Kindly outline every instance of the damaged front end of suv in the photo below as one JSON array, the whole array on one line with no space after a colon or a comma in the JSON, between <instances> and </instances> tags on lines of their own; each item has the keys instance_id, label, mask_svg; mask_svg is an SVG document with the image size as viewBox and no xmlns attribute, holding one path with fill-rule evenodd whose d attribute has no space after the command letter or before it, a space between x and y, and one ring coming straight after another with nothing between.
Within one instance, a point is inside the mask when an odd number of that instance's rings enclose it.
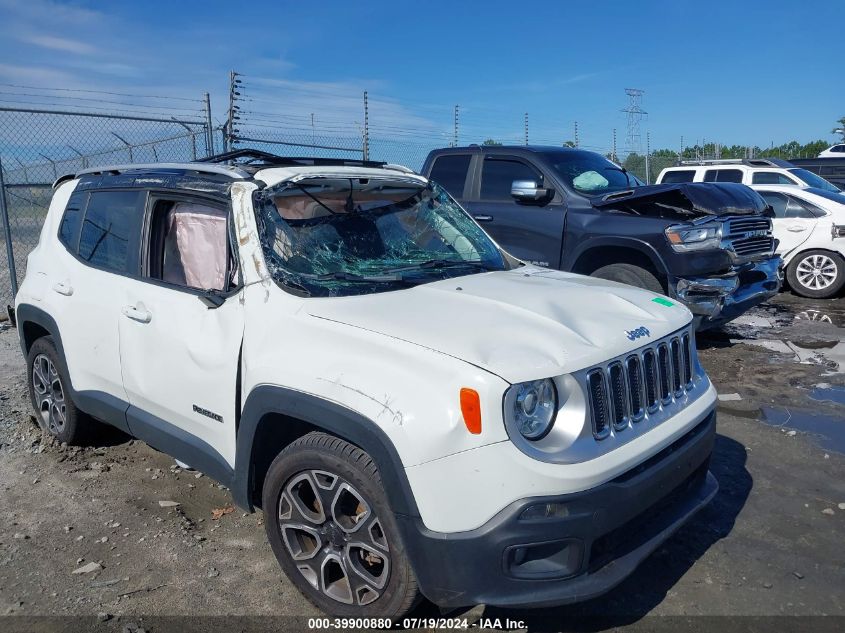
<instances>
[{"instance_id":1,"label":"damaged front end of suv","mask_svg":"<svg viewBox=\"0 0 845 633\"><path fill-rule=\"evenodd\" d=\"M659 229L665 239L652 244L665 264L667 293L682 302L698 317L700 329L723 324L776 294L780 289L783 279L782 260L775 252L777 243L772 234L771 212L762 198L744 185L729 183L680 183L676 184L647 186L615 192L590 200L595 209L621 215L653 219L651 223L637 223L652 236Z\"/></svg>"}]
</instances>

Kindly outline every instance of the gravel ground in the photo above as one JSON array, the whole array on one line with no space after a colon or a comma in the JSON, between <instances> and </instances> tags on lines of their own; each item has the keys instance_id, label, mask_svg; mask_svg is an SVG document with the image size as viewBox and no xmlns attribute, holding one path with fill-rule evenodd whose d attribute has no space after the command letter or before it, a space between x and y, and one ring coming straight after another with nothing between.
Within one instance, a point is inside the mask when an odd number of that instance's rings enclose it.
<instances>
[{"instance_id":1,"label":"gravel ground","mask_svg":"<svg viewBox=\"0 0 845 633\"><path fill-rule=\"evenodd\" d=\"M724 329L699 336L700 357L722 396L716 446L711 467L721 486L716 499L607 597L568 607L536 612L474 608L466 617L520 620L531 630L641 628L646 615L701 616L845 615L845 376L845 299L814 303L784 294ZM227 491L207 477L177 468L169 457L113 431L98 447L70 448L44 437L31 417L16 330L0 326L0 422L0 584L1 628L66 630L69 622L83 623L81 629L160 631L171 627L154 616L191 616L192 620L176 620L183 631L198 616L320 616L283 576L266 541L260 514L246 515L233 508ZM24 616L85 616L89 619L29 619ZM438 614L424 607L422 615Z\"/></svg>"}]
</instances>

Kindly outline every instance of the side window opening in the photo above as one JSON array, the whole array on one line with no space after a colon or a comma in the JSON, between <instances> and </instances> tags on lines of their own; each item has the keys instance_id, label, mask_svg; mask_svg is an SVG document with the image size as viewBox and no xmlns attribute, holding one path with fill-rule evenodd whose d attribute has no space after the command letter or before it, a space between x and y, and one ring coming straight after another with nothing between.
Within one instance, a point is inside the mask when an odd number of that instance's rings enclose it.
<instances>
[{"instance_id":1,"label":"side window opening","mask_svg":"<svg viewBox=\"0 0 845 633\"><path fill-rule=\"evenodd\" d=\"M73 255L77 254L79 242L80 229L82 224L82 219L88 199L88 191L75 191L71 194L63 215L59 230L59 239Z\"/></svg>"},{"instance_id":2,"label":"side window opening","mask_svg":"<svg viewBox=\"0 0 845 633\"><path fill-rule=\"evenodd\" d=\"M773 209L776 218L785 218L786 216L787 199L785 195L774 192L759 192L764 199Z\"/></svg>"},{"instance_id":3,"label":"side window opening","mask_svg":"<svg viewBox=\"0 0 845 633\"><path fill-rule=\"evenodd\" d=\"M230 288L237 276L237 268L232 253L227 209L202 200L176 200L154 199L152 207L149 237L148 264L148 277L179 286L200 290L211 290L224 291Z\"/></svg>"},{"instance_id":4,"label":"side window opening","mask_svg":"<svg viewBox=\"0 0 845 633\"><path fill-rule=\"evenodd\" d=\"M742 171L737 169L708 169L704 175L704 182L723 182L742 183Z\"/></svg>"},{"instance_id":5,"label":"side window opening","mask_svg":"<svg viewBox=\"0 0 845 633\"><path fill-rule=\"evenodd\" d=\"M689 183L694 182L695 170L675 170L671 171L667 171L664 175L661 181L661 184Z\"/></svg>"},{"instance_id":6,"label":"side window opening","mask_svg":"<svg viewBox=\"0 0 845 633\"><path fill-rule=\"evenodd\" d=\"M471 159L471 155L467 154L448 154L437 157L435 160L429 178L441 186L453 197L462 200L470 163Z\"/></svg>"},{"instance_id":7,"label":"side window opening","mask_svg":"<svg viewBox=\"0 0 845 633\"><path fill-rule=\"evenodd\" d=\"M139 238L142 222L142 198L145 194L141 191L95 191L90 193L80 232L78 251L78 257L89 264L116 273L136 273L137 262Z\"/></svg>"},{"instance_id":8,"label":"side window opening","mask_svg":"<svg viewBox=\"0 0 845 633\"><path fill-rule=\"evenodd\" d=\"M520 160L486 157L483 164L481 181L480 200L512 200L511 193L512 183L517 180L528 180L536 182L538 186L543 187L543 176L536 170Z\"/></svg>"}]
</instances>

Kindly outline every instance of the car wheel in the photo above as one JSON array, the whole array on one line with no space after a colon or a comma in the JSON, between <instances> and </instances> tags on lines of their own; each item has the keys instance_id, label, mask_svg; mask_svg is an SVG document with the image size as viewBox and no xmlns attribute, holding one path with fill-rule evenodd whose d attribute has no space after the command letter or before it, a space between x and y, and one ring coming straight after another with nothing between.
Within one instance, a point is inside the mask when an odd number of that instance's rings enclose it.
<instances>
[{"instance_id":1,"label":"car wheel","mask_svg":"<svg viewBox=\"0 0 845 633\"><path fill-rule=\"evenodd\" d=\"M288 577L309 600L326 613L341 617L399 618L410 610L421 598L414 573L406 555L375 464L369 455L354 445L324 433L312 432L293 442L278 455L269 468L263 487L263 508L268 538L278 561Z\"/></svg>"},{"instance_id":2,"label":"car wheel","mask_svg":"<svg viewBox=\"0 0 845 633\"><path fill-rule=\"evenodd\" d=\"M793 259L787 270L787 275L790 286L795 293L808 298L827 298L836 295L845 284L845 260L838 254L822 250L811 250L800 254Z\"/></svg>"},{"instance_id":3,"label":"car wheel","mask_svg":"<svg viewBox=\"0 0 845 633\"><path fill-rule=\"evenodd\" d=\"M620 263L604 266L591 273L591 276L630 285L664 295L665 291L659 279L650 271L638 266L630 264Z\"/></svg>"},{"instance_id":4,"label":"car wheel","mask_svg":"<svg viewBox=\"0 0 845 633\"><path fill-rule=\"evenodd\" d=\"M31 400L38 422L42 429L54 436L60 441L69 444L84 444L90 439L94 422L89 416L78 410L70 395L68 380L52 337L48 336L37 339L32 345L27 356L28 381Z\"/></svg>"}]
</instances>

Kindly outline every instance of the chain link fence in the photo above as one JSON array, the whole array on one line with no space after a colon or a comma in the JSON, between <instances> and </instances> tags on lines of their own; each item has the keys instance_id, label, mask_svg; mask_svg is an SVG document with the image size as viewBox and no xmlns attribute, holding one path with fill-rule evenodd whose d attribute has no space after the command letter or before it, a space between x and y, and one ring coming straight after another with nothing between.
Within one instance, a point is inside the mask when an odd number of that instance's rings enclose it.
<instances>
[{"instance_id":1,"label":"chain link fence","mask_svg":"<svg viewBox=\"0 0 845 633\"><path fill-rule=\"evenodd\" d=\"M32 109L0 108L0 218L6 245L6 257L0 258L0 301L4 307L12 302L19 282L25 273L26 257L37 243L52 194L52 183L60 176L107 164L190 161L214 154L214 138L206 118L165 118L54 111Z\"/></svg>"}]
</instances>

